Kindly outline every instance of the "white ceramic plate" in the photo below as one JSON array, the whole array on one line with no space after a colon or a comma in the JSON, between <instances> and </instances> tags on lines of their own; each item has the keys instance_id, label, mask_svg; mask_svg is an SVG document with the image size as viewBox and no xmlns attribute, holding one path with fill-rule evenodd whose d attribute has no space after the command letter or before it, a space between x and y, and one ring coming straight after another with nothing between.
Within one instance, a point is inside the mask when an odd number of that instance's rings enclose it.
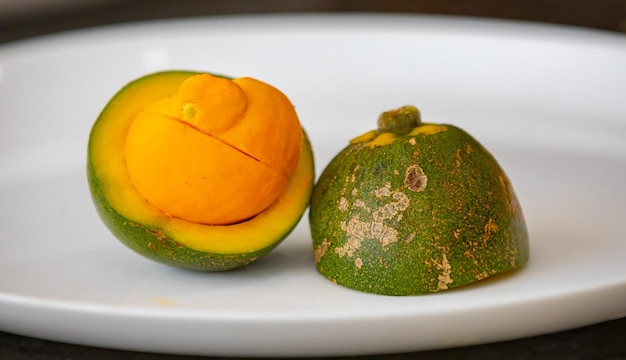
<instances>
[{"instance_id":1,"label":"white ceramic plate","mask_svg":"<svg viewBox=\"0 0 626 360\"><path fill-rule=\"evenodd\" d=\"M524 24L419 16L343 16L233 17L139 24L71 33L7 45L0 50L0 330L73 343L127 349L185 354L260 356L310 356L391 353L483 343L546 333L626 316L626 109L626 39L622 36L582 30ZM183 68L257 77L281 88L295 104L315 146L318 172L350 138L373 127L379 112L409 103L419 106L427 121L455 123L472 133L495 154L512 179L523 206L531 234L531 261L523 271L461 289L419 297L387 297L356 292L335 285L315 273L306 219L276 251L242 270L215 274L189 273L149 262L123 247L101 224L91 203L85 177L86 142L91 124L109 97L128 81L149 72L169 68Z\"/></svg>"}]
</instances>

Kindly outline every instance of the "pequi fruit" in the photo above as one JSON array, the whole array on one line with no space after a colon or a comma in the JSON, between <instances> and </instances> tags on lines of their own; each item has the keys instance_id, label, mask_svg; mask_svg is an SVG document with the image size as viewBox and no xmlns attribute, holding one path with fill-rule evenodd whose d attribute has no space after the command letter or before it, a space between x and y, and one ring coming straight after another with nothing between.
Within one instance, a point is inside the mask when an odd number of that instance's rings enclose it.
<instances>
[{"instance_id":1,"label":"pequi fruit","mask_svg":"<svg viewBox=\"0 0 626 360\"><path fill-rule=\"evenodd\" d=\"M250 78L229 79L224 77L183 71L166 71L145 76L126 85L109 101L92 127L88 148L87 174L93 201L102 220L116 237L133 250L153 260L173 266L192 270L219 271L244 266L272 250L287 236L299 221L308 205L313 185L314 164L311 146L301 127L294 108L284 94L267 84Z\"/></svg>"},{"instance_id":2,"label":"pequi fruit","mask_svg":"<svg viewBox=\"0 0 626 360\"><path fill-rule=\"evenodd\" d=\"M460 286L520 267L527 262L529 255L528 234L521 209L508 178L490 153L466 132L454 126L421 123L419 112L415 107L408 106L381 114L378 123L378 129L357 137L331 161L321 175L314 189L309 212L316 267L323 276L340 285L365 292L389 295L414 295L435 292Z\"/></svg>"}]
</instances>

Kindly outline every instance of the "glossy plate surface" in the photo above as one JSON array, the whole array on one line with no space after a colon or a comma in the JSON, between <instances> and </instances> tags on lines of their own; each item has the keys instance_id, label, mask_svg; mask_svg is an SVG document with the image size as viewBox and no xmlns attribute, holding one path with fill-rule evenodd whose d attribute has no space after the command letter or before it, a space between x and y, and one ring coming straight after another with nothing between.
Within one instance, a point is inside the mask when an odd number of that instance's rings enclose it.
<instances>
[{"instance_id":1,"label":"glossy plate surface","mask_svg":"<svg viewBox=\"0 0 626 360\"><path fill-rule=\"evenodd\" d=\"M613 34L539 25L438 17L434 16L321 16L231 17L135 24L63 34L5 45L0 51L0 330L60 341L124 349L187 354L258 356L307 356L391 353L483 343L546 333L626 316L626 109L626 38ZM467 130L492 151L511 178L524 209L531 234L531 262L519 272L456 290L418 297L388 297L355 292L330 283L315 272L307 220L272 254L241 270L216 274L189 273L152 263L124 248L104 227L92 206L85 177L86 140L92 123L109 97L128 81L152 71L172 68L210 71L236 76L252 76L276 85L292 99L315 147L318 173L351 138L374 127L379 112L407 104L418 105L426 121L454 123Z\"/></svg>"}]
</instances>

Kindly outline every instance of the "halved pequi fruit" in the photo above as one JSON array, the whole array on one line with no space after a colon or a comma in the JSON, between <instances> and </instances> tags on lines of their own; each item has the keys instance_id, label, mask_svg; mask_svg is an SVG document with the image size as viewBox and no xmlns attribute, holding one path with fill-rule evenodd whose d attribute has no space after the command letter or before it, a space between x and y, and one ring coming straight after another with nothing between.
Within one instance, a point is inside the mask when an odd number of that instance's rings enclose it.
<instances>
[{"instance_id":1,"label":"halved pequi fruit","mask_svg":"<svg viewBox=\"0 0 626 360\"><path fill-rule=\"evenodd\" d=\"M261 257L277 246L298 223L309 203L314 177L314 161L311 146L299 122L293 106L282 92L267 84L251 78L231 79L210 74L185 71L165 71L144 76L126 85L109 101L92 127L88 147L87 172L92 198L100 217L112 233L128 247L150 259L176 267L206 271L220 271L241 267Z\"/></svg>"},{"instance_id":2,"label":"halved pequi fruit","mask_svg":"<svg viewBox=\"0 0 626 360\"><path fill-rule=\"evenodd\" d=\"M316 267L323 276L340 285L365 292L388 295L415 295L440 291L464 285L524 266L529 257L528 233L521 208L509 179L492 155L470 135L455 126L422 123L419 112L413 105L382 113L379 118L378 128L356 138L330 162L319 178L314 190L309 213Z\"/></svg>"}]
</instances>

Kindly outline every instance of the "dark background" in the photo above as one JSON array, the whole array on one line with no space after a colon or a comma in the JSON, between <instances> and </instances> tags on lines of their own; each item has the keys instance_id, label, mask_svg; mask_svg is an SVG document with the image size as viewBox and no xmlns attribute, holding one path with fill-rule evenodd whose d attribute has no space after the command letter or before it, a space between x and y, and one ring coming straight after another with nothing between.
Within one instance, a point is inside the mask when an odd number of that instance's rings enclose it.
<instances>
[{"instance_id":1,"label":"dark background","mask_svg":"<svg viewBox=\"0 0 626 360\"><path fill-rule=\"evenodd\" d=\"M91 26L141 20L208 15L301 12L393 12L471 16L544 22L586 27L618 32L626 32L626 0L519 0L515 1L493 0L294 0L96 0L83 0L79 6L51 6L56 2L64 3L68 0L0 0L23 4L17 10L0 12L0 43L42 34Z\"/></svg>"},{"instance_id":2,"label":"dark background","mask_svg":"<svg viewBox=\"0 0 626 360\"><path fill-rule=\"evenodd\" d=\"M521 0L515 1L493 0L433 0L429 1L409 0L319 0L232 0L228 1L206 0L84 0L78 4L57 0L0 0L0 44L51 33L96 26L146 20L213 15L239 14L312 12L368 12L429 14L467 16L538 22L583 27L626 35L626 0ZM577 329L524 339L470 347L394 355L361 357L365 359L602 359L609 360L626 359L626 318ZM0 359L158 359L192 359L188 357L130 352L85 347L46 341L0 332ZM9 1L18 4L17 8L7 10L6 5Z\"/></svg>"}]
</instances>

